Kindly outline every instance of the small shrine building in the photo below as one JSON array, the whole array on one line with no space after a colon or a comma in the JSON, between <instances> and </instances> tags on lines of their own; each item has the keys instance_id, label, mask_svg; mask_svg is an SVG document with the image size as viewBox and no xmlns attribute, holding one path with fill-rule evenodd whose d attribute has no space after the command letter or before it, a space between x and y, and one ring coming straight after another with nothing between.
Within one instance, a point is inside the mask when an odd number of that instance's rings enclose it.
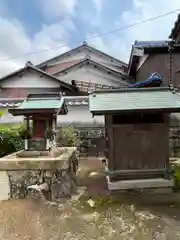
<instances>
[{"instance_id":1,"label":"small shrine building","mask_svg":"<svg viewBox=\"0 0 180 240\"><path fill-rule=\"evenodd\" d=\"M106 142L106 149L107 165L106 169L108 176L108 186L110 190L142 188L167 187L173 186L173 182L169 158L169 131L170 113L180 112L180 97L178 93L172 91L166 87L152 87L148 88L130 88L111 90L107 90L92 92L89 97L90 101L90 112L94 115L104 115L105 120Z\"/></svg>"},{"instance_id":2,"label":"small shrine building","mask_svg":"<svg viewBox=\"0 0 180 240\"><path fill-rule=\"evenodd\" d=\"M54 93L50 93L44 94L32 94L28 95L27 99L22 102L17 108L12 108L8 111L14 116L19 116L23 115L26 125L26 132L24 137L25 139L25 150L48 150L52 145L56 143L56 133L57 119L57 115L64 115L68 112L66 104L64 98L60 94Z\"/></svg>"}]
</instances>

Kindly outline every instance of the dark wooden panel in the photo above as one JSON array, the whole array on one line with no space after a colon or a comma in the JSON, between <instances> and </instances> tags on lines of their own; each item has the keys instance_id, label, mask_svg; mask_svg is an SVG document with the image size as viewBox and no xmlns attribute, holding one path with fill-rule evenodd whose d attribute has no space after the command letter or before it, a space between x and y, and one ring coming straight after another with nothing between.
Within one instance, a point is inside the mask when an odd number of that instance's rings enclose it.
<instances>
[{"instance_id":1,"label":"dark wooden panel","mask_svg":"<svg viewBox=\"0 0 180 240\"><path fill-rule=\"evenodd\" d=\"M166 124L156 123L158 124L142 124L135 127L131 124L126 125L122 125L113 128L113 136L114 148L113 157L116 170L124 170L147 169L160 169L165 168L168 155L169 151L168 146L168 128Z\"/></svg>"},{"instance_id":2,"label":"dark wooden panel","mask_svg":"<svg viewBox=\"0 0 180 240\"><path fill-rule=\"evenodd\" d=\"M113 152L114 145L113 140L115 138L113 138L112 117L111 115L106 115L105 119L106 127L106 138L107 144L108 150L107 148L108 162L108 167L110 170L114 170L115 168L113 167L115 167L114 163Z\"/></svg>"}]
</instances>

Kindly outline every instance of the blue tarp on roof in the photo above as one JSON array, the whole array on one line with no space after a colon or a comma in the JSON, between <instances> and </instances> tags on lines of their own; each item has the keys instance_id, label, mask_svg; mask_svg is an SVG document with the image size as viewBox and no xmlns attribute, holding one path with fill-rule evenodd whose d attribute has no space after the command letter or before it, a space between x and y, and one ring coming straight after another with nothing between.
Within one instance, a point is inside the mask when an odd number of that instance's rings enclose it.
<instances>
[{"instance_id":1,"label":"blue tarp on roof","mask_svg":"<svg viewBox=\"0 0 180 240\"><path fill-rule=\"evenodd\" d=\"M131 88L137 88L149 86L149 85L154 86L160 86L163 81L161 75L160 75L157 73L153 73L149 78L145 80L140 82L135 82L137 83L129 85L126 87Z\"/></svg>"}]
</instances>

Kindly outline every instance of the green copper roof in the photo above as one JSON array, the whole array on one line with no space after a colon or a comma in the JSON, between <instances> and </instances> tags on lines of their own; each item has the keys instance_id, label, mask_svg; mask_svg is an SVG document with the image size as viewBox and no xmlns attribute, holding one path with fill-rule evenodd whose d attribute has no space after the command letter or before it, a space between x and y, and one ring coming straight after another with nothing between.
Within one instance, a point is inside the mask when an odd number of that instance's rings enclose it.
<instances>
[{"instance_id":1,"label":"green copper roof","mask_svg":"<svg viewBox=\"0 0 180 240\"><path fill-rule=\"evenodd\" d=\"M156 110L160 109L164 110L166 109L171 110L174 112L180 111L180 95L177 93L173 93L167 88L158 88L124 89L116 90L98 91L90 94L89 99L90 111L95 114L106 112L117 111L123 111L144 110Z\"/></svg>"},{"instance_id":2,"label":"green copper roof","mask_svg":"<svg viewBox=\"0 0 180 240\"><path fill-rule=\"evenodd\" d=\"M28 109L26 110L35 109L56 109L61 108L64 102L64 100L63 99L59 100L57 99L53 100L55 99L50 100L44 99L41 99L37 100L28 100L23 102L17 109Z\"/></svg>"},{"instance_id":3,"label":"green copper roof","mask_svg":"<svg viewBox=\"0 0 180 240\"><path fill-rule=\"evenodd\" d=\"M20 106L15 108L11 108L8 110L11 114L15 116L31 114L38 113L36 114L44 112L45 113L54 113L62 115L67 114L68 110L64 99L62 96L62 98L55 96L50 96L50 94L49 93L49 97L45 96L44 97L42 96L38 98L37 98L35 94L33 96L29 95L29 96Z\"/></svg>"}]
</instances>

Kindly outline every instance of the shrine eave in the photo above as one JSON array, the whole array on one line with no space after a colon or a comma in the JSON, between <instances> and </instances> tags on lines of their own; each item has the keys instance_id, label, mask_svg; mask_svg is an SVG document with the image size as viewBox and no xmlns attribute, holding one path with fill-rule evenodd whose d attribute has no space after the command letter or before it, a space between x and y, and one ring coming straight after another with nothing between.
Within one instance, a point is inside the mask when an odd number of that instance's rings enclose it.
<instances>
[{"instance_id":1,"label":"shrine eave","mask_svg":"<svg viewBox=\"0 0 180 240\"><path fill-rule=\"evenodd\" d=\"M26 100L20 104L21 105L15 108L10 108L8 111L14 116L28 115L39 114L48 114L63 115L67 114L68 111L67 106L63 98L59 99L61 100L55 99L46 99L30 100Z\"/></svg>"}]
</instances>

